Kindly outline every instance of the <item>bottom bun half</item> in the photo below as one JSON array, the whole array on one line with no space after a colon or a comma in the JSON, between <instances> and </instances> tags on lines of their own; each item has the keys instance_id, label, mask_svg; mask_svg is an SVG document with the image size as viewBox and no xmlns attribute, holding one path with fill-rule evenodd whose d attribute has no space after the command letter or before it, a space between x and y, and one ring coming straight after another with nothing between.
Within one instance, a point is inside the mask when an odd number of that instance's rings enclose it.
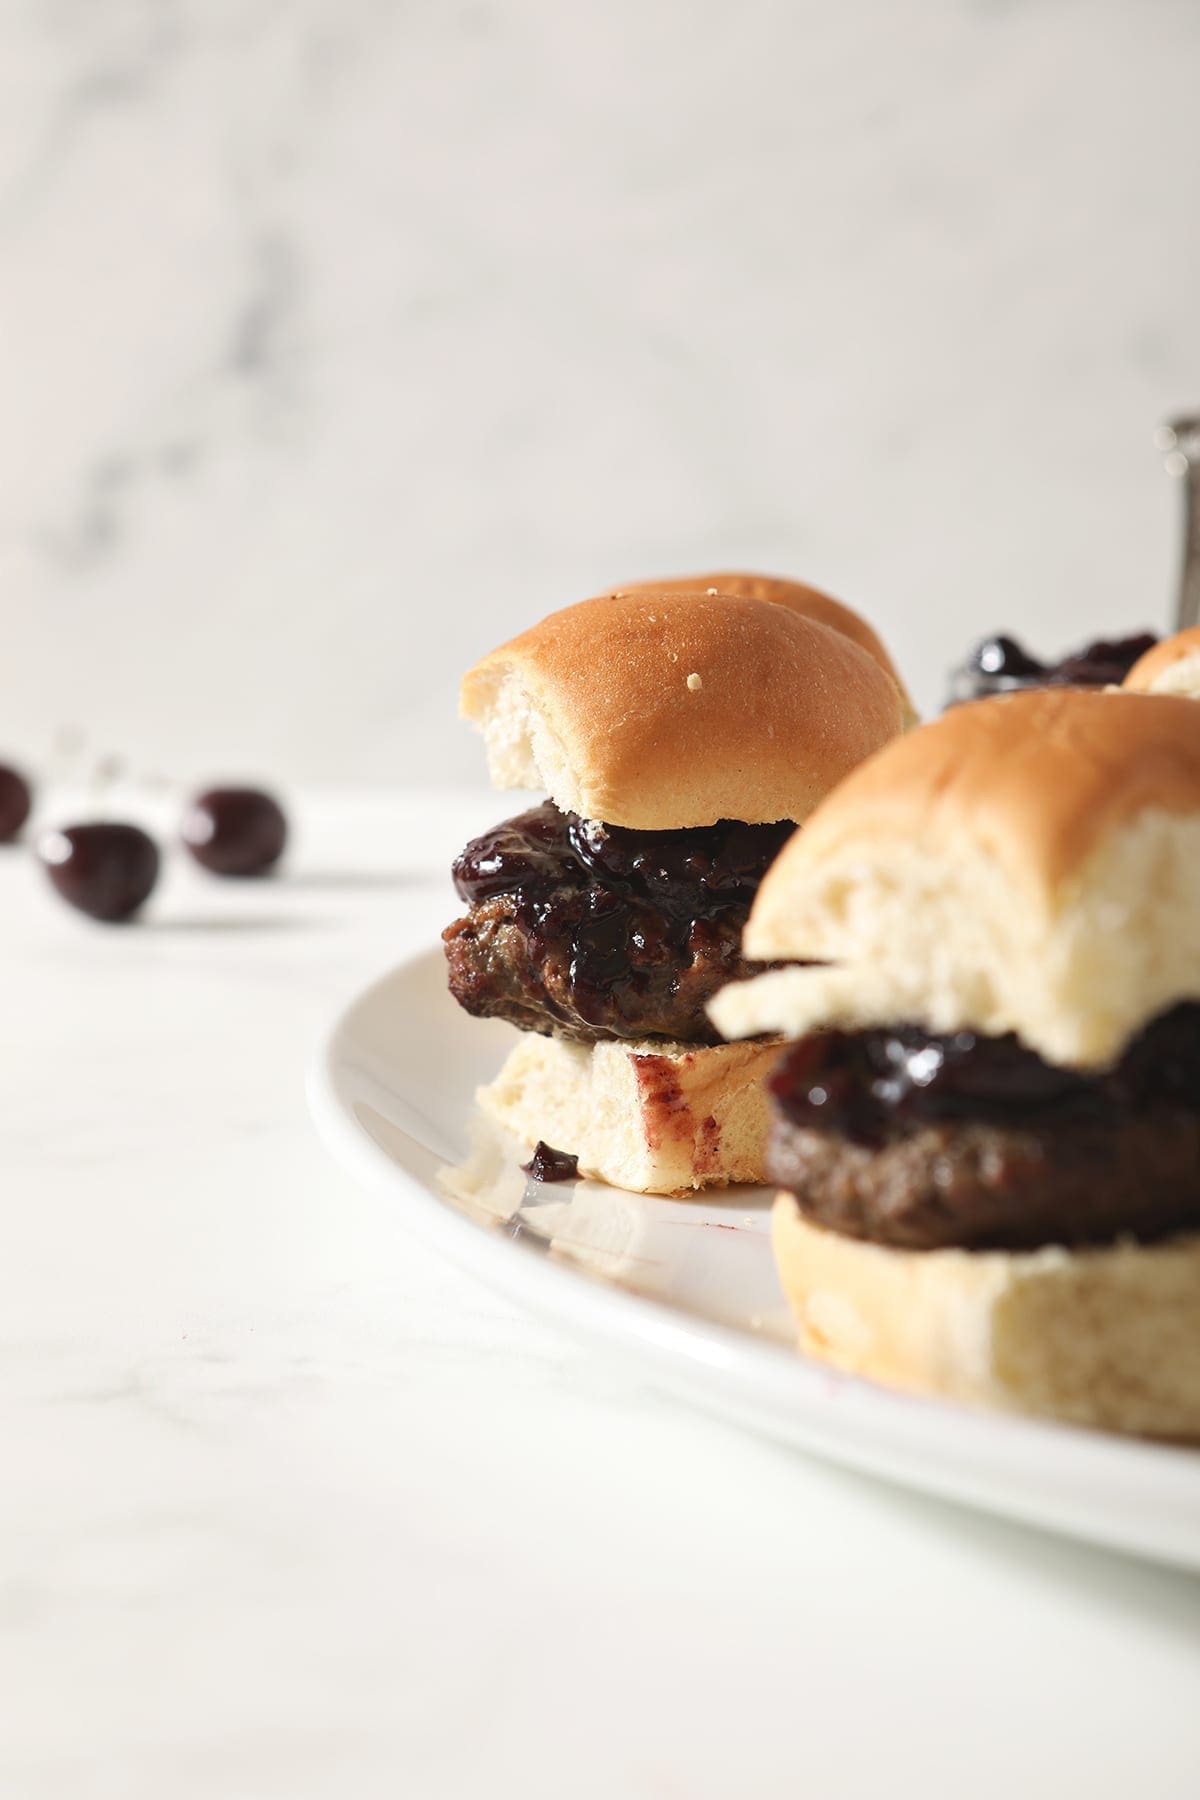
<instances>
[{"instance_id":1,"label":"bottom bun half","mask_svg":"<svg viewBox=\"0 0 1200 1800\"><path fill-rule=\"evenodd\" d=\"M763 1183L768 1120L764 1078L778 1054L778 1043L742 1043L709 1047L667 1043L603 1041L591 1046L527 1035L514 1046L495 1080L476 1094L481 1109L531 1145L539 1139L578 1158L579 1172L636 1192L687 1197L706 1187L744 1182Z\"/></svg>"},{"instance_id":2,"label":"bottom bun half","mask_svg":"<svg viewBox=\"0 0 1200 1800\"><path fill-rule=\"evenodd\" d=\"M893 1249L839 1235L806 1221L790 1192L777 1196L772 1219L772 1244L783 1289L798 1322L802 1350L846 1370L905 1390L1110 1430L1194 1441L1200 1438L1200 1234L1188 1234L1146 1245L1130 1240L1078 1250L1052 1246L1026 1252Z\"/></svg>"}]
</instances>

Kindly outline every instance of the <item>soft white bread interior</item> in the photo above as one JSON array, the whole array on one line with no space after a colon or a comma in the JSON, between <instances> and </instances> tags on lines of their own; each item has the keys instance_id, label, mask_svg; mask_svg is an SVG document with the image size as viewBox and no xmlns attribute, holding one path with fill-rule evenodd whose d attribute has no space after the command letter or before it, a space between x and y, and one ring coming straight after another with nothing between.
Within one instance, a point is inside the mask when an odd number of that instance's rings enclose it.
<instances>
[{"instance_id":1,"label":"soft white bread interior","mask_svg":"<svg viewBox=\"0 0 1200 1800\"><path fill-rule=\"evenodd\" d=\"M824 794L856 765L905 727L905 709L898 684L867 651L843 633L787 607L756 599L688 593L602 595L558 612L482 659L462 680L460 710L483 730L492 780L497 786L545 789L561 809L620 826L654 831L708 825L723 817L758 822L805 819Z\"/></svg>"},{"instance_id":2,"label":"soft white bread interior","mask_svg":"<svg viewBox=\"0 0 1200 1800\"><path fill-rule=\"evenodd\" d=\"M781 969L721 990L709 1008L718 1029L729 1038L765 1031L796 1037L825 1024L855 1029L904 1020L938 1031L1014 1032L1049 1061L1068 1066L1101 1066L1117 1058L1129 1037L1169 1004L1200 996L1200 709L1185 699L1077 690L1041 690L963 705L896 741L849 776L787 844L760 886L744 935L743 950L753 960L809 960L827 966Z\"/></svg>"},{"instance_id":3,"label":"soft white bread interior","mask_svg":"<svg viewBox=\"0 0 1200 1800\"><path fill-rule=\"evenodd\" d=\"M1149 650L1135 663L1122 684L1124 689L1134 692L1177 695L1200 700L1200 624L1179 632L1163 640Z\"/></svg>"},{"instance_id":4,"label":"soft white bread interior","mask_svg":"<svg viewBox=\"0 0 1200 1800\"><path fill-rule=\"evenodd\" d=\"M908 724L916 723L917 715L897 667L877 633L861 614L817 588L786 578L743 571L721 571L709 574L661 578L657 581L626 584L620 591L633 594L682 592L729 595L760 600L788 607L847 636L866 650L895 681L903 699Z\"/></svg>"},{"instance_id":5,"label":"soft white bread interior","mask_svg":"<svg viewBox=\"0 0 1200 1800\"><path fill-rule=\"evenodd\" d=\"M480 1108L532 1146L539 1139L577 1156L581 1173L636 1192L686 1196L707 1186L763 1181L768 1112L763 1081L778 1052L778 1045L758 1043L707 1047L667 1043L602 1041L590 1046L523 1033L494 1081L476 1092Z\"/></svg>"},{"instance_id":6,"label":"soft white bread interior","mask_svg":"<svg viewBox=\"0 0 1200 1800\"><path fill-rule=\"evenodd\" d=\"M779 1276L797 1321L802 1350L850 1372L915 1392L1118 1431L1195 1440L1200 1434L1200 1238L1194 1233L1146 1245L1129 1241L1078 1250L1050 1247L1020 1253L949 1250L901 1251L841 1236L805 1220L791 1194L780 1193L772 1213L772 1243Z\"/></svg>"}]
</instances>

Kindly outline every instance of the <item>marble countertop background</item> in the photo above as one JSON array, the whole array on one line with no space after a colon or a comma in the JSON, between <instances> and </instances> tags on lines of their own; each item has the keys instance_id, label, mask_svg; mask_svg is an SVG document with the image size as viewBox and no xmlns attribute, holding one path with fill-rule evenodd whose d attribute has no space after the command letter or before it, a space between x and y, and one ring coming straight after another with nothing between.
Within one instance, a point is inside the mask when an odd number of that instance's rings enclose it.
<instances>
[{"instance_id":1,"label":"marble countertop background","mask_svg":"<svg viewBox=\"0 0 1200 1800\"><path fill-rule=\"evenodd\" d=\"M683 0L12 0L0 14L0 753L34 765L44 819L78 778L101 775L113 806L173 826L181 783L227 771L280 781L299 828L286 874L246 888L206 881L174 853L142 926L104 933L51 901L20 846L0 855L6 969L0 1148L0 1789L6 1800L699 1800L906 1793L1189 1799L1197 1791L1197 1581L891 1492L692 1416L628 1370L526 1318L423 1249L318 1151L303 1104L303 1071L317 1034L366 980L431 940L450 913L448 859L493 813L477 744L453 715L462 664L542 611L630 576L742 563L808 577L873 615L926 704L967 640L1002 623L1044 648L1167 618L1179 505L1151 441L1162 414L1198 401L1200 9L1184 0L858 0L689 5Z\"/></svg>"},{"instance_id":2,"label":"marble countertop background","mask_svg":"<svg viewBox=\"0 0 1200 1800\"><path fill-rule=\"evenodd\" d=\"M490 0L35 0L0 10L0 568L7 630L0 702L2 748L39 760L65 729L139 773L207 771L214 745L230 770L379 781L478 778L478 749L453 720L453 682L465 659L543 610L627 577L725 563L762 565L824 584L877 618L926 703L966 639L1004 623L1043 647L1165 618L1176 550L1176 498L1150 442L1162 414L1196 401L1200 226L1194 162L1200 11L1183 0L935 0L902 9L877 0L698 8L677 0L574 6Z\"/></svg>"}]
</instances>

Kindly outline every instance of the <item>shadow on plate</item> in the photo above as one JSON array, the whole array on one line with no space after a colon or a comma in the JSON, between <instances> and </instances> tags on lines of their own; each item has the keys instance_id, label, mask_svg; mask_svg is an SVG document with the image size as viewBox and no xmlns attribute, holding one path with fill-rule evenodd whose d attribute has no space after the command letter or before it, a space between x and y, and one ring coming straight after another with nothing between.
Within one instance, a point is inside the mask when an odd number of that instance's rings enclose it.
<instances>
[{"instance_id":1,"label":"shadow on plate","mask_svg":"<svg viewBox=\"0 0 1200 1800\"><path fill-rule=\"evenodd\" d=\"M1076 1604L1118 1613L1134 1624L1151 1620L1194 1654L1198 1642L1197 1619L1200 1615L1200 1575L1058 1533L1035 1524L1007 1519L937 1496L921 1493L894 1481L802 1455L763 1436L756 1439L761 1449L783 1466L791 1464L794 1478L803 1483L811 1466L819 1467L822 1478L845 1488L848 1494L882 1496L904 1514L912 1528L945 1543L953 1539L960 1553L994 1562L1014 1579L1059 1588ZM715 1419L714 1427L744 1436L739 1426ZM843 1548L852 1560L854 1553L852 1537Z\"/></svg>"}]
</instances>

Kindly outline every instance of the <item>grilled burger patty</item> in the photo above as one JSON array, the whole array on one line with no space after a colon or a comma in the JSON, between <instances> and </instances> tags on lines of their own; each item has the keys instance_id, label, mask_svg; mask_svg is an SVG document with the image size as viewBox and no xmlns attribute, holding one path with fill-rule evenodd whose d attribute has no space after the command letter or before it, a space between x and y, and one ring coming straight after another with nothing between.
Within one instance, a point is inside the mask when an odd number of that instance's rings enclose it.
<instances>
[{"instance_id":1,"label":"grilled burger patty","mask_svg":"<svg viewBox=\"0 0 1200 1800\"><path fill-rule=\"evenodd\" d=\"M467 1011L506 1019L526 1030L590 1043L602 1038L661 1038L704 1044L720 1041L704 1014L705 1002L724 984L758 971L739 954L742 928L761 877L794 827L787 821L762 826L727 820L710 827L650 833L609 826L564 813L548 802L495 827L468 845L453 865L455 887L469 910L444 931L451 992Z\"/></svg>"},{"instance_id":2,"label":"grilled burger patty","mask_svg":"<svg viewBox=\"0 0 1200 1800\"><path fill-rule=\"evenodd\" d=\"M1168 1009L1143 1030L1112 1069L1086 1074L1050 1065L1011 1035L993 1039L967 1032L938 1038L911 1026L854 1033L831 1032L802 1039L780 1062L770 1082L777 1108L767 1162L771 1179L794 1193L808 1218L844 1234L902 1248L1016 1248L1104 1241L1127 1232L1145 1240L1200 1223L1200 1003L1187 1002Z\"/></svg>"}]
</instances>

